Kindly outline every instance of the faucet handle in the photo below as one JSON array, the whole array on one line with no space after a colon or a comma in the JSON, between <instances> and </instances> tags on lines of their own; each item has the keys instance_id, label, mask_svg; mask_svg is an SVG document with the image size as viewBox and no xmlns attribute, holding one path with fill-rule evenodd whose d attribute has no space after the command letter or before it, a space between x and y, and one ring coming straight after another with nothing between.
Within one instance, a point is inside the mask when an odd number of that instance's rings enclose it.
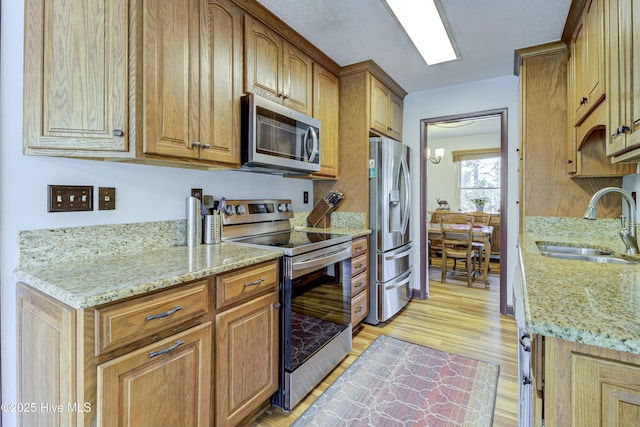
<instances>
[{"instance_id":1,"label":"faucet handle","mask_svg":"<svg viewBox=\"0 0 640 427\"><path fill-rule=\"evenodd\" d=\"M620 215L621 227L623 230L626 226L626 216L624 215Z\"/></svg>"}]
</instances>

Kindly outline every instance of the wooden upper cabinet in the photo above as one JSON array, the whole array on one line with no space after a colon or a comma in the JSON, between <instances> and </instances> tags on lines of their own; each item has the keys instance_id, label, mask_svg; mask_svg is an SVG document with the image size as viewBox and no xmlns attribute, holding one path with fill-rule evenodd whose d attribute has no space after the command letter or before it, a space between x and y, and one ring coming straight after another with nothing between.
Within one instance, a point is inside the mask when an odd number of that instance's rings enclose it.
<instances>
[{"instance_id":1,"label":"wooden upper cabinet","mask_svg":"<svg viewBox=\"0 0 640 427\"><path fill-rule=\"evenodd\" d=\"M200 0L159 0L144 3L143 18L143 87L144 99L143 124L143 153L225 164L239 164L239 100L242 24L240 12L233 4L225 0L208 1Z\"/></svg>"},{"instance_id":2,"label":"wooden upper cabinet","mask_svg":"<svg viewBox=\"0 0 640 427\"><path fill-rule=\"evenodd\" d=\"M25 154L44 154L70 156L109 156L122 157L127 156L129 132L128 125L128 0L25 0L24 96L23 149Z\"/></svg>"},{"instance_id":3,"label":"wooden upper cabinet","mask_svg":"<svg viewBox=\"0 0 640 427\"><path fill-rule=\"evenodd\" d=\"M636 96L640 90L640 54L637 49L640 44L640 4L636 1L630 0L608 1L609 33L611 49L610 53L609 94L609 110L607 155L615 155L633 147L640 146L640 96ZM637 158L639 154L634 151L633 155Z\"/></svg>"},{"instance_id":4,"label":"wooden upper cabinet","mask_svg":"<svg viewBox=\"0 0 640 427\"><path fill-rule=\"evenodd\" d=\"M313 61L309 56L285 40L279 35L251 16L246 14L245 21L245 90L275 101L308 115L312 116L312 93Z\"/></svg>"},{"instance_id":5,"label":"wooden upper cabinet","mask_svg":"<svg viewBox=\"0 0 640 427\"><path fill-rule=\"evenodd\" d=\"M603 0L591 0L585 7L581 21L576 30L571 48L571 59L574 63L574 80L569 83L575 85L571 91L573 98L569 102L570 111L573 111L573 122L575 126L579 125L600 103L605 98L605 37Z\"/></svg>"},{"instance_id":6,"label":"wooden upper cabinet","mask_svg":"<svg viewBox=\"0 0 640 427\"><path fill-rule=\"evenodd\" d=\"M384 135L400 141L402 137L402 99L391 91L387 86L375 77L371 75L371 93L370 98L371 102L370 119L372 129Z\"/></svg>"},{"instance_id":7,"label":"wooden upper cabinet","mask_svg":"<svg viewBox=\"0 0 640 427\"><path fill-rule=\"evenodd\" d=\"M314 72L313 77L313 117L321 121L320 142L321 142L320 161L320 171L314 174L314 176L333 178L338 177L338 151L339 129L339 81L337 76L315 62L313 68Z\"/></svg>"}]
</instances>

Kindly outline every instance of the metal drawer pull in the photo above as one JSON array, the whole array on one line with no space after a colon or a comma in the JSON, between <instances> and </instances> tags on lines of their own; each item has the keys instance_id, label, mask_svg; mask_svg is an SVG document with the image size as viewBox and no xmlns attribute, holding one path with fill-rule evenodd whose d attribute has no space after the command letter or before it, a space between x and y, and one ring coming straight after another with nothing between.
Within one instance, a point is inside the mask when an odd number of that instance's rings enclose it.
<instances>
[{"instance_id":1,"label":"metal drawer pull","mask_svg":"<svg viewBox=\"0 0 640 427\"><path fill-rule=\"evenodd\" d=\"M356 266L355 267L354 269L356 270L364 267L366 266L363 264L359 264Z\"/></svg>"},{"instance_id":2,"label":"metal drawer pull","mask_svg":"<svg viewBox=\"0 0 640 427\"><path fill-rule=\"evenodd\" d=\"M358 307L355 311L355 313L358 313L362 311L363 309L363 307Z\"/></svg>"},{"instance_id":3,"label":"metal drawer pull","mask_svg":"<svg viewBox=\"0 0 640 427\"><path fill-rule=\"evenodd\" d=\"M255 286L260 284L265 281L264 280L264 279L260 278L260 279L250 282L244 284L244 288L245 287Z\"/></svg>"},{"instance_id":4,"label":"metal drawer pull","mask_svg":"<svg viewBox=\"0 0 640 427\"><path fill-rule=\"evenodd\" d=\"M185 343L183 340L178 340L175 344L170 347L167 348L162 350L151 352L149 353L148 358L152 358L158 356L171 352L179 347Z\"/></svg>"},{"instance_id":5,"label":"metal drawer pull","mask_svg":"<svg viewBox=\"0 0 640 427\"><path fill-rule=\"evenodd\" d=\"M363 282L358 283L355 287L355 288L359 288L363 286L364 286L365 283Z\"/></svg>"},{"instance_id":6,"label":"metal drawer pull","mask_svg":"<svg viewBox=\"0 0 640 427\"><path fill-rule=\"evenodd\" d=\"M182 307L181 306L177 306L165 312L156 314L150 315L146 317L146 321L149 321L154 319L163 318L171 315L182 309Z\"/></svg>"}]
</instances>

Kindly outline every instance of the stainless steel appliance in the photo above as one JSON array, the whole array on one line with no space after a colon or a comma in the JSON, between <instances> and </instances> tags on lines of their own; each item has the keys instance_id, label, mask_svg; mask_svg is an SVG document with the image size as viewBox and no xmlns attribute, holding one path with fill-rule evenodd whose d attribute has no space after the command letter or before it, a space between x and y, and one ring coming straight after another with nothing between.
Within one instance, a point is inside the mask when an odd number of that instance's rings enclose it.
<instances>
[{"instance_id":1,"label":"stainless steel appliance","mask_svg":"<svg viewBox=\"0 0 640 427\"><path fill-rule=\"evenodd\" d=\"M364 321L374 325L387 320L397 313L410 301L412 294L411 282L412 278L412 247L410 231L411 192L410 171L410 148L402 143L386 138L370 138L369 162L370 194L370 226L373 231L371 240L370 275L370 312Z\"/></svg>"},{"instance_id":2,"label":"stainless steel appliance","mask_svg":"<svg viewBox=\"0 0 640 427\"><path fill-rule=\"evenodd\" d=\"M532 406L534 389L533 391L531 364L531 340L530 335L525 328L525 318L523 302L523 273L519 257L518 262L514 273L513 288L513 301L515 318L518 329L518 390L518 400L519 404L518 415L518 427L529 427L533 425L533 415Z\"/></svg>"},{"instance_id":3,"label":"stainless steel appliance","mask_svg":"<svg viewBox=\"0 0 640 427\"><path fill-rule=\"evenodd\" d=\"M246 94L241 99L241 143L242 147L241 156L242 169L250 171L288 175L304 175L319 171L320 167L320 121L272 101L253 94Z\"/></svg>"},{"instance_id":4,"label":"stainless steel appliance","mask_svg":"<svg viewBox=\"0 0 640 427\"><path fill-rule=\"evenodd\" d=\"M222 217L222 240L253 247L282 250L280 296L280 368L279 389L273 398L273 403L287 410L294 408L351 350L351 236L342 234L309 232L292 230L290 224L293 213L290 200L227 200Z\"/></svg>"}]
</instances>

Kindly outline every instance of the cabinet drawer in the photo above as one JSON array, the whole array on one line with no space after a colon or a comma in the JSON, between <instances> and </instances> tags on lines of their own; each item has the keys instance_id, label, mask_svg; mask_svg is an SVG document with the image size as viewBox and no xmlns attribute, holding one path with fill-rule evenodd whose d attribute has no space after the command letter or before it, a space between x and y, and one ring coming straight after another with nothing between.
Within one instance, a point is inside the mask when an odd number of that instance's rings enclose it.
<instances>
[{"instance_id":1,"label":"cabinet drawer","mask_svg":"<svg viewBox=\"0 0 640 427\"><path fill-rule=\"evenodd\" d=\"M275 260L269 262L249 267L229 273L221 275L216 278L216 305L217 309L224 308L248 299L256 295L270 291L277 290L279 285L279 261Z\"/></svg>"},{"instance_id":2,"label":"cabinet drawer","mask_svg":"<svg viewBox=\"0 0 640 427\"><path fill-rule=\"evenodd\" d=\"M351 287L351 294L352 298L354 297L366 289L368 285L368 273L364 272L352 278Z\"/></svg>"},{"instance_id":3,"label":"cabinet drawer","mask_svg":"<svg viewBox=\"0 0 640 427\"><path fill-rule=\"evenodd\" d=\"M352 298L351 305L351 325L354 326L361 322L365 318L368 313L368 306L369 302L368 293L368 289L365 289L363 292L359 293L356 297Z\"/></svg>"},{"instance_id":4,"label":"cabinet drawer","mask_svg":"<svg viewBox=\"0 0 640 427\"><path fill-rule=\"evenodd\" d=\"M149 336L164 330L181 324L198 316L206 314L209 310L208 281L202 280L189 285L144 296L95 310L96 346L96 354L98 355Z\"/></svg>"},{"instance_id":5,"label":"cabinet drawer","mask_svg":"<svg viewBox=\"0 0 640 427\"><path fill-rule=\"evenodd\" d=\"M357 257L357 256L367 252L368 248L368 244L367 239L366 237L361 237L352 241L352 257Z\"/></svg>"},{"instance_id":6,"label":"cabinet drawer","mask_svg":"<svg viewBox=\"0 0 640 427\"><path fill-rule=\"evenodd\" d=\"M368 264L368 257L366 253L359 256L352 258L351 266L352 268L352 278L362 273L367 270Z\"/></svg>"}]
</instances>

